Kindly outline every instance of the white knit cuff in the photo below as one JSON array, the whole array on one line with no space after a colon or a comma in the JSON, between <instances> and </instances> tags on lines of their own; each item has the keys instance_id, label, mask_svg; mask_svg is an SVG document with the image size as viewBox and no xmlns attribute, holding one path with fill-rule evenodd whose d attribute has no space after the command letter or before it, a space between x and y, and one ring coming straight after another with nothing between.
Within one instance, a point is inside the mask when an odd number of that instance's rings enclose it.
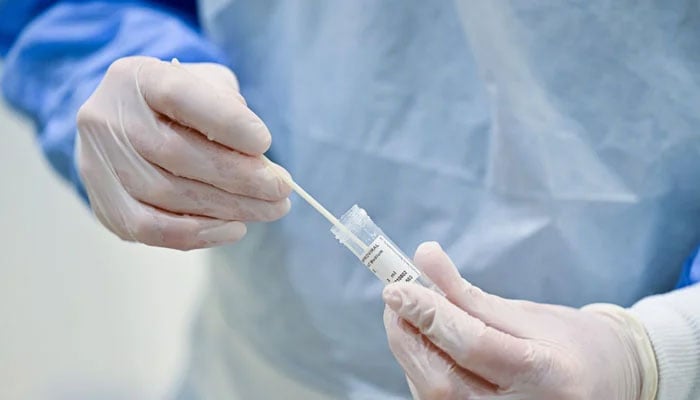
<instances>
[{"instance_id":1,"label":"white knit cuff","mask_svg":"<svg viewBox=\"0 0 700 400\"><path fill-rule=\"evenodd\" d=\"M651 340L656 356L659 373L659 383L657 400L695 400L700 399L700 286L695 286L666 294L648 297L640 301L631 308L630 312L642 322Z\"/></svg>"}]
</instances>

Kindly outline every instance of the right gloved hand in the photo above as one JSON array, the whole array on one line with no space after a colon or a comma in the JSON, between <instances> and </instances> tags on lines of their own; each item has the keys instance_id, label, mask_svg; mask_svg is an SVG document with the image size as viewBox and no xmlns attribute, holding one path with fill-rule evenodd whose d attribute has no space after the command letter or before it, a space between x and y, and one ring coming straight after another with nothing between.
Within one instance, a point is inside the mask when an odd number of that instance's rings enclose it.
<instances>
[{"instance_id":1,"label":"right gloved hand","mask_svg":"<svg viewBox=\"0 0 700 400\"><path fill-rule=\"evenodd\" d=\"M190 64L170 63L147 57L127 57L113 63L99 86L78 112L78 133L76 154L79 170L95 214L106 227L123 239L157 246L181 249L203 248L236 241L246 233L245 221L272 221L288 213L291 188L258 157L270 147L271 137L265 125L248 107L239 92L237 80L230 70L218 64Z\"/></svg>"},{"instance_id":2,"label":"right gloved hand","mask_svg":"<svg viewBox=\"0 0 700 400\"><path fill-rule=\"evenodd\" d=\"M504 298L484 292L462 278L449 257L436 242L422 244L416 252L415 262L445 295L439 294L414 283L395 283L384 288L383 296L387 306L384 320L390 348L405 371L413 397L422 399L539 400L644 400L657 398L658 367L651 341L642 323L623 308L609 304L590 305L582 309Z\"/></svg>"}]
</instances>

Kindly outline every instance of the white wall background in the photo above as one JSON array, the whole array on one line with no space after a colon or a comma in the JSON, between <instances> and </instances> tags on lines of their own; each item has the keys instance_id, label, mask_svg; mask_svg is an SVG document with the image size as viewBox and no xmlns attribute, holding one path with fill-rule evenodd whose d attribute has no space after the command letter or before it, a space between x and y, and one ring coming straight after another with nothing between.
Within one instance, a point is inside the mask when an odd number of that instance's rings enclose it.
<instances>
[{"instance_id":1,"label":"white wall background","mask_svg":"<svg viewBox=\"0 0 700 400\"><path fill-rule=\"evenodd\" d=\"M156 399L165 397L184 367L187 355L187 335L199 293L205 280L203 254L198 252L181 253L121 242L98 224L70 188L59 179L42 157L29 123L10 111L0 100L0 299L0 400L19 399Z\"/></svg>"}]
</instances>

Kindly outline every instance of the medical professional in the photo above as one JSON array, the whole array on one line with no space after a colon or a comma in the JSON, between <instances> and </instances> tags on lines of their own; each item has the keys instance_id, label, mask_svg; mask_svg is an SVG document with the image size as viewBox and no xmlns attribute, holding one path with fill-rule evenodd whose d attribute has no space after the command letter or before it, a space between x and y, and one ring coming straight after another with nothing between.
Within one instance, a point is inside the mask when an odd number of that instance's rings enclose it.
<instances>
[{"instance_id":1,"label":"medical professional","mask_svg":"<svg viewBox=\"0 0 700 400\"><path fill-rule=\"evenodd\" d=\"M89 203L98 220L121 239L177 249L211 248L211 282L194 334L189 372L177 396L184 399L261 398L334 398L365 399L417 398L690 400L700 398L700 291L694 249L700 241L700 38L700 10L694 0L557 2L479 1L177 1L8 1L0 2L0 42L6 58L2 90L11 104L34 119L42 150L54 166ZM442 288L445 298L415 285L397 284L386 288L329 234L327 223L291 194L289 189L258 157L265 152L337 215L358 202L405 251L420 246L415 261Z\"/></svg>"}]
</instances>

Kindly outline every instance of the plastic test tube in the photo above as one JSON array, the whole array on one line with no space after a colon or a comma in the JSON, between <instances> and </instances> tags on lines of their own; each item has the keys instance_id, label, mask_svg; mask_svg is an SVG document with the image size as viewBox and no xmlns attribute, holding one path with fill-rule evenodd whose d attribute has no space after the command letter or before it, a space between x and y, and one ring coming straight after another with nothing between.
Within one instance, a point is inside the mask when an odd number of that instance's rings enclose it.
<instances>
[{"instance_id":1,"label":"plastic test tube","mask_svg":"<svg viewBox=\"0 0 700 400\"><path fill-rule=\"evenodd\" d=\"M330 229L336 238L344 245L385 284L397 282L414 282L435 290L437 288L430 279L419 270L407 256L403 253L371 219L365 210L354 204L346 213L342 215L339 221L345 229L335 225Z\"/></svg>"}]
</instances>

